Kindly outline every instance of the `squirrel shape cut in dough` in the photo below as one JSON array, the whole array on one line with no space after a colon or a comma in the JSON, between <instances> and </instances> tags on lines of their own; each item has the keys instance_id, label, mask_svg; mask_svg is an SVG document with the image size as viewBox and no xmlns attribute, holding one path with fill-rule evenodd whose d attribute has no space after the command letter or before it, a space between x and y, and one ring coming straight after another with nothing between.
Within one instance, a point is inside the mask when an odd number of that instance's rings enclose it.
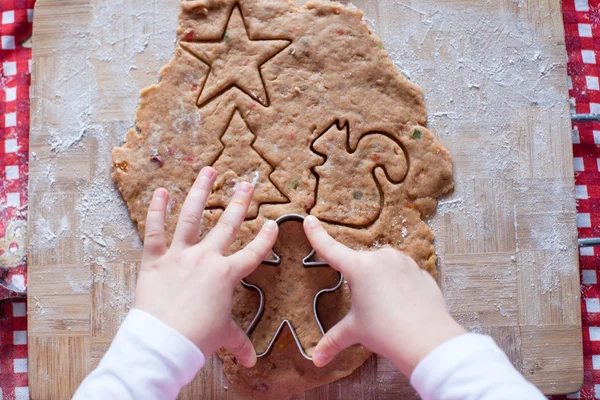
<instances>
[{"instance_id":1,"label":"squirrel shape cut in dough","mask_svg":"<svg viewBox=\"0 0 600 400\"><path fill-rule=\"evenodd\" d=\"M322 165L313 168L313 173L319 177L315 204L310 213L326 222L359 228L368 227L378 219L384 204L384 192L375 173L376 168L381 168L389 181L395 184L401 183L406 176L409 168L408 157L401 145L390 134L379 132L369 132L361 137L355 149L351 148L349 142L349 124L339 127L336 122L313 142L312 150L326 159Z\"/></svg>"}]
</instances>

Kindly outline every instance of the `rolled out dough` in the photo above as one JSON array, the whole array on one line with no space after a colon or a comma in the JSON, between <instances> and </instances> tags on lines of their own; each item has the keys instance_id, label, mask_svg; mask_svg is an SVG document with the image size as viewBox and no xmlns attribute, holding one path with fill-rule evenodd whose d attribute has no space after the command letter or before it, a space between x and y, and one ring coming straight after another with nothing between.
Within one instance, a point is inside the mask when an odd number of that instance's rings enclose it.
<instances>
[{"instance_id":1,"label":"rolled out dough","mask_svg":"<svg viewBox=\"0 0 600 400\"><path fill-rule=\"evenodd\" d=\"M203 233L216 223L238 182L246 180L255 184L255 196L246 220L231 251L239 250L255 236L266 218L272 219L290 213L318 215L334 237L352 248L365 250L389 245L410 254L424 270L436 277L436 261L432 232L422 219L435 211L437 198L453 188L451 158L446 150L425 127L426 113L421 89L397 72L377 36L370 32L357 8L326 1L312 1L300 8L285 0L183 0L178 30L178 40L173 59L162 69L160 83L143 90L134 128L128 132L125 144L113 150L113 176L141 233L152 192L159 187L166 187L171 195L166 228L171 238L181 206L198 171L205 165L213 165L220 174L203 221ZM258 398L282 399L347 376L372 354L358 345L345 351L326 368L318 369L300 355L290 334L283 334L269 357L261 358L255 368L243 369L226 351L219 351L227 377L236 391ZM282 280L259 277L258 283L268 286L265 291L304 298L329 277L317 277L318 282L289 282L295 279L312 279L305 274L281 274ZM337 291L323 297L318 312L326 329L346 315L352 301L347 283ZM258 307L258 295L240 286L234 294L234 318L244 329L250 323ZM306 305L283 300L270 305L269 318L297 318ZM310 348L319 339L313 323L295 325ZM257 349L265 345L269 335L259 331L252 338ZM303 251L308 243L291 244Z\"/></svg>"}]
</instances>

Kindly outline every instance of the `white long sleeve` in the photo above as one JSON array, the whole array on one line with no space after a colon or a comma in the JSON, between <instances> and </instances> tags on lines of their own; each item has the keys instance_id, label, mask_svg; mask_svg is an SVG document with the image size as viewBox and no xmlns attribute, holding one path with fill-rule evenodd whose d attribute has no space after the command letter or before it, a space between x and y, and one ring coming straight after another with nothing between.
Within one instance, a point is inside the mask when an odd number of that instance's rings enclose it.
<instances>
[{"instance_id":1,"label":"white long sleeve","mask_svg":"<svg viewBox=\"0 0 600 400\"><path fill-rule=\"evenodd\" d=\"M469 333L454 338L439 346L429 354L417 365L410 378L411 383L423 400L502 400L511 399L546 400L545 396L533 385L525 380L523 376L517 371L503 352L490 337L477 334Z\"/></svg>"},{"instance_id":2,"label":"white long sleeve","mask_svg":"<svg viewBox=\"0 0 600 400\"><path fill-rule=\"evenodd\" d=\"M131 309L109 349L98 366L83 382L75 394L73 400L117 399L122 400L154 400L175 399L182 387L190 382L204 364L205 358L201 351L185 337L153 316L138 309ZM490 337L469 333L454 338L436 348L417 365L410 379L411 383L423 400L500 400L511 399L546 400L545 396L534 386L525 380L514 368L506 356Z\"/></svg>"},{"instance_id":3,"label":"white long sleeve","mask_svg":"<svg viewBox=\"0 0 600 400\"><path fill-rule=\"evenodd\" d=\"M190 382L204 364L205 358L201 351L190 341L178 332L153 316L138 309L132 309L124 321L109 349L97 367L83 382L73 397L74 400L104 400L108 399L131 400L162 400L175 399L182 387Z\"/></svg>"}]
</instances>

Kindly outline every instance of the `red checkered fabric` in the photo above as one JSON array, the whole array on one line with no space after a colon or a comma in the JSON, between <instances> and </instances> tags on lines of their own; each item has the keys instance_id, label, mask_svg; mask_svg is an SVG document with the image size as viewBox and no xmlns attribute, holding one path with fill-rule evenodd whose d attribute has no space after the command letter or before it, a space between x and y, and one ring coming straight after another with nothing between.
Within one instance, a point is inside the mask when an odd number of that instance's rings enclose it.
<instances>
[{"instance_id":1,"label":"red checkered fabric","mask_svg":"<svg viewBox=\"0 0 600 400\"><path fill-rule=\"evenodd\" d=\"M573 142L575 177L575 193L578 203L577 223L580 237L600 237L600 123L594 122L581 122L573 124ZM600 398L600 289L598 275L598 268L600 264L600 248L590 247L580 249L581 288L582 292L582 313L584 356L584 388L578 393L565 398L572 398L591 399ZM590 90L578 86L571 90L571 94Z\"/></svg>"},{"instance_id":2,"label":"red checkered fabric","mask_svg":"<svg viewBox=\"0 0 600 400\"><path fill-rule=\"evenodd\" d=\"M0 237L5 239L7 225L17 220L26 220L27 202L29 133L29 92L31 65L31 50L20 45L32 34L33 7L36 0L0 0L0 170ZM22 289L26 288L26 264L10 266L8 280L18 288ZM18 249L18 245L25 246L25 242L3 240L0 249L0 254L9 251L24 251L24 249ZM0 289L0 300L11 295L7 291Z\"/></svg>"},{"instance_id":3,"label":"red checkered fabric","mask_svg":"<svg viewBox=\"0 0 600 400\"><path fill-rule=\"evenodd\" d=\"M563 12L565 31L565 40L567 48L569 84L570 94L576 105L575 109L576 113L600 113L599 71L597 62L600 63L600 42L598 38L600 34L600 11L596 0L569 0L564 0L563 5Z\"/></svg>"},{"instance_id":4,"label":"red checkered fabric","mask_svg":"<svg viewBox=\"0 0 600 400\"><path fill-rule=\"evenodd\" d=\"M600 113L600 0L563 0L563 11L568 59L569 93L576 114ZM577 225L580 237L600 237L600 122L578 122L573 124L573 143L575 178L576 188L575 192L578 203ZM580 392L559 398L591 399L600 398L600 291L598 271L600 264L600 247L598 248L580 248L580 255L584 357L584 386Z\"/></svg>"},{"instance_id":5,"label":"red checkered fabric","mask_svg":"<svg viewBox=\"0 0 600 400\"><path fill-rule=\"evenodd\" d=\"M17 300L13 302L7 301L2 304L2 311L4 315L0 327L0 398L4 400L29 400L27 369L27 329L26 306L25 300Z\"/></svg>"},{"instance_id":6,"label":"red checkered fabric","mask_svg":"<svg viewBox=\"0 0 600 400\"><path fill-rule=\"evenodd\" d=\"M34 0L0 0L0 229L0 237L4 237L4 231L10 221L26 219L27 197L29 118L29 90L32 52L19 44L31 34ZM600 0L563 0L563 8L568 59L569 93L576 113L600 113ZM574 123L573 140L576 192L578 203L578 225L580 237L600 237L600 122ZM553 398L568 399L589 399L600 398L600 288L599 284L600 248L585 248L580 250L585 380L583 389L577 393ZM5 315L0 322L0 400L15 399L24 400L29 398L27 383L27 353L26 312L24 299L13 302L5 302L1 304ZM18 287L26 287L26 265L11 269L9 280ZM0 290L0 300L5 298L9 293Z\"/></svg>"},{"instance_id":7,"label":"red checkered fabric","mask_svg":"<svg viewBox=\"0 0 600 400\"><path fill-rule=\"evenodd\" d=\"M27 218L28 155L29 149L29 98L31 63L31 50L20 45L32 34L33 9L35 0L0 0L0 259L3 265L9 261L7 281L19 289L25 289L27 281L26 263L13 256L7 257L6 252L21 254L25 252L26 240L21 236L16 238L7 233L13 226L24 224ZM27 373L27 330L26 307L24 300L6 301L15 294L0 288L0 400L29 400Z\"/></svg>"}]
</instances>

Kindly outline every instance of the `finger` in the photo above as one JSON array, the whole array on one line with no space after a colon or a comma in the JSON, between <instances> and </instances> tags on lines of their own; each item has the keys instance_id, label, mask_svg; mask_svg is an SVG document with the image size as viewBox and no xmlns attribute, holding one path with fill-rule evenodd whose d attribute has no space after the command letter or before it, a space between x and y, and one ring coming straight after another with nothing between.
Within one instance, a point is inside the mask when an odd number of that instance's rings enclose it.
<instances>
[{"instance_id":1,"label":"finger","mask_svg":"<svg viewBox=\"0 0 600 400\"><path fill-rule=\"evenodd\" d=\"M338 242L329 235L316 217L309 215L304 219L304 229L311 245L316 252L333 268L343 273L343 269L345 265L349 263L353 259L355 251Z\"/></svg>"},{"instance_id":2,"label":"finger","mask_svg":"<svg viewBox=\"0 0 600 400\"><path fill-rule=\"evenodd\" d=\"M149 208L146 221L144 240L144 247L143 254L145 258L157 258L161 256L166 252L165 227L166 210L169 196L168 191L163 188L159 188L154 193Z\"/></svg>"},{"instance_id":3,"label":"finger","mask_svg":"<svg viewBox=\"0 0 600 400\"><path fill-rule=\"evenodd\" d=\"M230 333L227 342L223 345L229 352L233 354L240 364L247 368L251 368L256 364L257 358L255 350L248 336L232 319L231 324Z\"/></svg>"},{"instance_id":4,"label":"finger","mask_svg":"<svg viewBox=\"0 0 600 400\"><path fill-rule=\"evenodd\" d=\"M264 260L268 253L272 248L278 236L278 226L275 221L269 220L263 226L261 230L255 238L243 249L229 257L229 260L234 267L237 276L238 276L237 280L244 278L254 271L259 264Z\"/></svg>"},{"instance_id":5,"label":"finger","mask_svg":"<svg viewBox=\"0 0 600 400\"><path fill-rule=\"evenodd\" d=\"M198 243L200 239L200 231L203 212L208 198L211 193L213 184L216 177L216 171L211 167L204 167L201 171L191 188L182 207L173 240L173 243L186 245L190 246Z\"/></svg>"},{"instance_id":6,"label":"finger","mask_svg":"<svg viewBox=\"0 0 600 400\"><path fill-rule=\"evenodd\" d=\"M253 193L253 188L251 184L247 182L243 182L239 184L237 189L233 196L232 200L215 226L208 235L204 242L217 249L223 254L233 242L238 231L246 216Z\"/></svg>"},{"instance_id":7,"label":"finger","mask_svg":"<svg viewBox=\"0 0 600 400\"><path fill-rule=\"evenodd\" d=\"M358 342L353 333L351 320L351 316L346 316L337 324L332 327L322 338L317 345L313 357L313 363L318 367L324 367L342 351Z\"/></svg>"}]
</instances>

